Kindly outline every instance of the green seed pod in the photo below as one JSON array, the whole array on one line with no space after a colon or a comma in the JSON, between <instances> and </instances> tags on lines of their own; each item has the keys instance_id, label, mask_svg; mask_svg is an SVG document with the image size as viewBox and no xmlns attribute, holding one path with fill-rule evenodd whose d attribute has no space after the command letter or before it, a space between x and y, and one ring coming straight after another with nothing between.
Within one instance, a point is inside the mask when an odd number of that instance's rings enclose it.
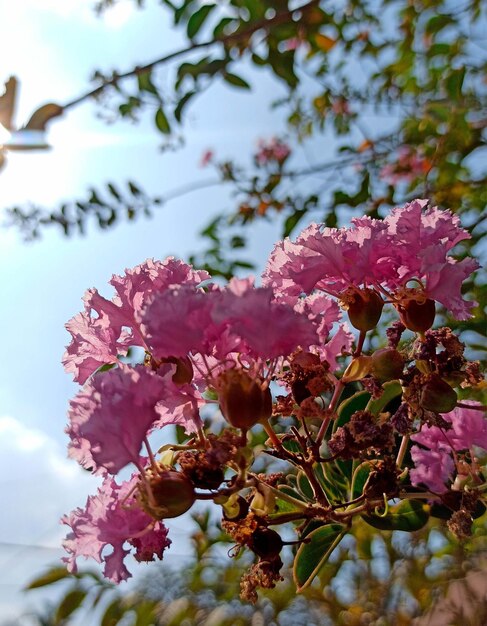
<instances>
[{"instance_id":1,"label":"green seed pod","mask_svg":"<svg viewBox=\"0 0 487 626\"><path fill-rule=\"evenodd\" d=\"M423 386L421 392L420 404L424 409L440 413L446 413L452 411L455 407L457 403L457 395L453 388L436 374L431 374Z\"/></svg>"},{"instance_id":2,"label":"green seed pod","mask_svg":"<svg viewBox=\"0 0 487 626\"><path fill-rule=\"evenodd\" d=\"M402 377L404 366L404 360L401 354L396 349L390 348L385 348L375 351L371 356L371 372L374 377L378 379L381 383L392 380L396 380Z\"/></svg>"}]
</instances>

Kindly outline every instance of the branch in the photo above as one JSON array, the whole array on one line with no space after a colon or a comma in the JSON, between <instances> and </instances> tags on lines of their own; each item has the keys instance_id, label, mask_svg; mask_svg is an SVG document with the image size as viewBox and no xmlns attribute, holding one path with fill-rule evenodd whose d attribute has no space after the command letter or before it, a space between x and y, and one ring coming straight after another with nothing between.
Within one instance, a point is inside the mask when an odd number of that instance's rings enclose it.
<instances>
[{"instance_id":1,"label":"branch","mask_svg":"<svg viewBox=\"0 0 487 626\"><path fill-rule=\"evenodd\" d=\"M95 97L102 93L107 87L115 85L121 80L146 73L157 66L185 55L195 50L209 47L215 44L233 44L263 28L284 23L294 16L294 14L305 12L315 6L319 5L320 0L310 0L310 1L293 9L278 13L273 18L257 20L246 28L237 31L228 35L210 39L199 43L193 43L191 46L185 47L163 56L143 66L137 66L131 70L121 74L116 74L113 78L105 80L100 86L90 91L83 94L77 98L64 104L63 109L65 110L73 107L92 97Z\"/></svg>"}]
</instances>

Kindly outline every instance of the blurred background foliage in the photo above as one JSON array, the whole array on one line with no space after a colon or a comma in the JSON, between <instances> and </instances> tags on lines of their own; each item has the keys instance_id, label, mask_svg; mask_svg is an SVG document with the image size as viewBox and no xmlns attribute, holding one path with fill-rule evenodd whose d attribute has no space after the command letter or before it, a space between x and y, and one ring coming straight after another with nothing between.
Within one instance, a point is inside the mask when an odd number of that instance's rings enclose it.
<instances>
[{"instance_id":1,"label":"blurred background foliage","mask_svg":"<svg viewBox=\"0 0 487 626\"><path fill-rule=\"evenodd\" d=\"M167 147L176 148L185 133L185 114L200 94L222 79L232 89L250 90L249 67L271 74L287 86L288 95L272 104L286 111L288 125L278 142L288 147L288 153L271 151L263 158L266 143L244 163L229 162L209 152L205 165L214 172L212 179L176 190L164 190L156 197L147 193L137 181L113 181L59 207L19 206L7 208L8 222L28 240L41 237L45 228L58 227L66 237L84 233L91 221L103 229L113 228L121 221L150 215L173 197L204 186L227 185L233 191L234 204L213 214L201 235L205 245L190 261L224 278L255 267L255 261L246 255L248 225L261 220L278 221L283 236L292 235L312 220L339 227L355 215L383 216L389 208L421 196L458 214L473 237L459 246L459 257L472 253L485 262L487 178L485 152L487 88L486 5L479 0L359 0L294 2L286 0L233 0L214 2L160 0L161 10L171 12L175 27L185 33L187 45L148 64L117 72L95 71L91 88L77 99L62 105L65 111L95 97L101 113L111 120L151 115ZM179 573L160 566L127 595L89 571L70 577L59 567L33 581L30 588L64 584L61 602L30 618L36 625L70 624L72 618L103 626L155 624L225 626L360 624L446 624L481 625L487 623L485 572L486 518L476 520L473 538L459 546L439 520L432 520L418 533L378 533L361 521L353 526L353 536L342 542L314 584L297 597L290 576L274 590L264 592L255 608L236 601L245 556L230 560L218 524L208 513L196 516L192 558ZM465 289L479 303L473 319L461 323L444 316L442 321L461 332L477 356L485 357L487 292L484 274L476 273ZM319 140L327 147L325 159L305 163L295 158L297 148ZM96 9L107 11L118 0L101 0ZM143 11L145 0L135 0Z\"/></svg>"},{"instance_id":2,"label":"blurred background foliage","mask_svg":"<svg viewBox=\"0 0 487 626\"><path fill-rule=\"evenodd\" d=\"M471 538L463 544L451 540L441 522L434 520L422 531L414 533L396 531L379 533L360 519L353 527L351 535L344 540L311 586L297 596L289 570L283 570L284 580L275 589L262 591L255 607L237 600L240 575L245 565L249 565L248 554L230 560L225 553L232 547L212 516L209 512L193 516L195 528L192 538L192 558L176 572L161 564L139 580L135 589L127 594L92 571L86 571L70 577L63 568L55 567L33 580L28 588L33 590L50 585L64 586L60 603L48 605L38 615L29 617L33 626L59 626L77 623L105 626L331 626L393 625L442 626L450 625L483 626L487 619L485 567L486 563L487 533L484 520L477 521Z\"/></svg>"}]
</instances>

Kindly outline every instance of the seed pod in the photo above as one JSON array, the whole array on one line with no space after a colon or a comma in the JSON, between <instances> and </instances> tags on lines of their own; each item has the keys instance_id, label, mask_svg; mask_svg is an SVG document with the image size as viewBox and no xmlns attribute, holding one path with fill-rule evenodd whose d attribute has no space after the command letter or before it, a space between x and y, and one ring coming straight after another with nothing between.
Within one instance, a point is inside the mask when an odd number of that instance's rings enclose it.
<instances>
[{"instance_id":1,"label":"seed pod","mask_svg":"<svg viewBox=\"0 0 487 626\"><path fill-rule=\"evenodd\" d=\"M410 330L414 332L423 333L432 327L435 317L435 302L429 298L423 301L411 300L402 305L399 305L398 309L402 323Z\"/></svg>"},{"instance_id":2,"label":"seed pod","mask_svg":"<svg viewBox=\"0 0 487 626\"><path fill-rule=\"evenodd\" d=\"M259 528L252 534L249 546L255 554L264 560L269 561L275 559L279 554L283 546L283 542L279 534L274 530L267 528Z\"/></svg>"},{"instance_id":3,"label":"seed pod","mask_svg":"<svg viewBox=\"0 0 487 626\"><path fill-rule=\"evenodd\" d=\"M402 376L404 367L404 360L401 354L396 349L390 348L384 348L376 351L371 355L371 362L372 366L371 371L372 375L382 383L387 381L399 379Z\"/></svg>"},{"instance_id":4,"label":"seed pod","mask_svg":"<svg viewBox=\"0 0 487 626\"><path fill-rule=\"evenodd\" d=\"M248 430L257 423L268 419L272 413L272 396L269 388L264 386L260 380L253 378L245 371L234 369L230 369L220 375L217 382L217 388L221 411L226 420L233 426L244 430Z\"/></svg>"},{"instance_id":5,"label":"seed pod","mask_svg":"<svg viewBox=\"0 0 487 626\"><path fill-rule=\"evenodd\" d=\"M369 288L365 288L352 293L348 305L348 314L350 322L354 328L362 332L365 332L376 327L382 312L384 302L377 292Z\"/></svg>"},{"instance_id":6,"label":"seed pod","mask_svg":"<svg viewBox=\"0 0 487 626\"><path fill-rule=\"evenodd\" d=\"M141 483L139 489L139 499L143 508L150 515L156 519L166 519L180 516L191 508L196 499L193 484L184 474L174 470L165 470L155 473L147 472L146 477L149 481L150 487L150 494L144 483Z\"/></svg>"},{"instance_id":7,"label":"seed pod","mask_svg":"<svg viewBox=\"0 0 487 626\"><path fill-rule=\"evenodd\" d=\"M424 384L421 391L420 403L423 408L438 413L446 413L452 411L455 407L457 403L457 395L453 388L436 374L431 374L428 379Z\"/></svg>"}]
</instances>

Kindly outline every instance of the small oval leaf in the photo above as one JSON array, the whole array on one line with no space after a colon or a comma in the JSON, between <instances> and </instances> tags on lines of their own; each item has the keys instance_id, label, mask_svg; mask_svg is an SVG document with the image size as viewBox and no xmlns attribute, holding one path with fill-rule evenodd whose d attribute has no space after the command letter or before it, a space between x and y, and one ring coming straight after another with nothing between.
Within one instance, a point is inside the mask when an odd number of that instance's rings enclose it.
<instances>
[{"instance_id":1,"label":"small oval leaf","mask_svg":"<svg viewBox=\"0 0 487 626\"><path fill-rule=\"evenodd\" d=\"M191 39L196 35L209 15L216 5L211 4L201 6L189 19L187 25L187 36Z\"/></svg>"},{"instance_id":2,"label":"small oval leaf","mask_svg":"<svg viewBox=\"0 0 487 626\"><path fill-rule=\"evenodd\" d=\"M60 624L76 610L81 605L87 594L86 590L78 589L74 589L66 594L57 608L54 620L54 624Z\"/></svg>"},{"instance_id":3,"label":"small oval leaf","mask_svg":"<svg viewBox=\"0 0 487 626\"><path fill-rule=\"evenodd\" d=\"M429 518L428 506L421 501L417 500L404 500L398 504L389 508L389 512L383 517L376 515L362 515L362 518L370 525L375 528L382 530L401 530L411 532L418 530L426 524Z\"/></svg>"},{"instance_id":4,"label":"small oval leaf","mask_svg":"<svg viewBox=\"0 0 487 626\"><path fill-rule=\"evenodd\" d=\"M249 89L251 88L250 84L241 77L231 73L225 72L223 75L224 80L229 84L236 87L240 88Z\"/></svg>"},{"instance_id":5,"label":"small oval leaf","mask_svg":"<svg viewBox=\"0 0 487 626\"><path fill-rule=\"evenodd\" d=\"M333 551L346 533L346 527L339 524L329 524L320 527L311 532L306 538L307 541L301 545L298 551L294 562L293 573L294 580L297 588L298 593L307 587L325 564Z\"/></svg>"},{"instance_id":6,"label":"small oval leaf","mask_svg":"<svg viewBox=\"0 0 487 626\"><path fill-rule=\"evenodd\" d=\"M26 590L33 589L49 585L63 579L72 576L65 567L55 567L42 574L29 583L25 588Z\"/></svg>"},{"instance_id":7,"label":"small oval leaf","mask_svg":"<svg viewBox=\"0 0 487 626\"><path fill-rule=\"evenodd\" d=\"M167 117L162 108L159 108L156 113L155 122L157 127L162 133L166 134L170 134L171 130Z\"/></svg>"}]
</instances>

